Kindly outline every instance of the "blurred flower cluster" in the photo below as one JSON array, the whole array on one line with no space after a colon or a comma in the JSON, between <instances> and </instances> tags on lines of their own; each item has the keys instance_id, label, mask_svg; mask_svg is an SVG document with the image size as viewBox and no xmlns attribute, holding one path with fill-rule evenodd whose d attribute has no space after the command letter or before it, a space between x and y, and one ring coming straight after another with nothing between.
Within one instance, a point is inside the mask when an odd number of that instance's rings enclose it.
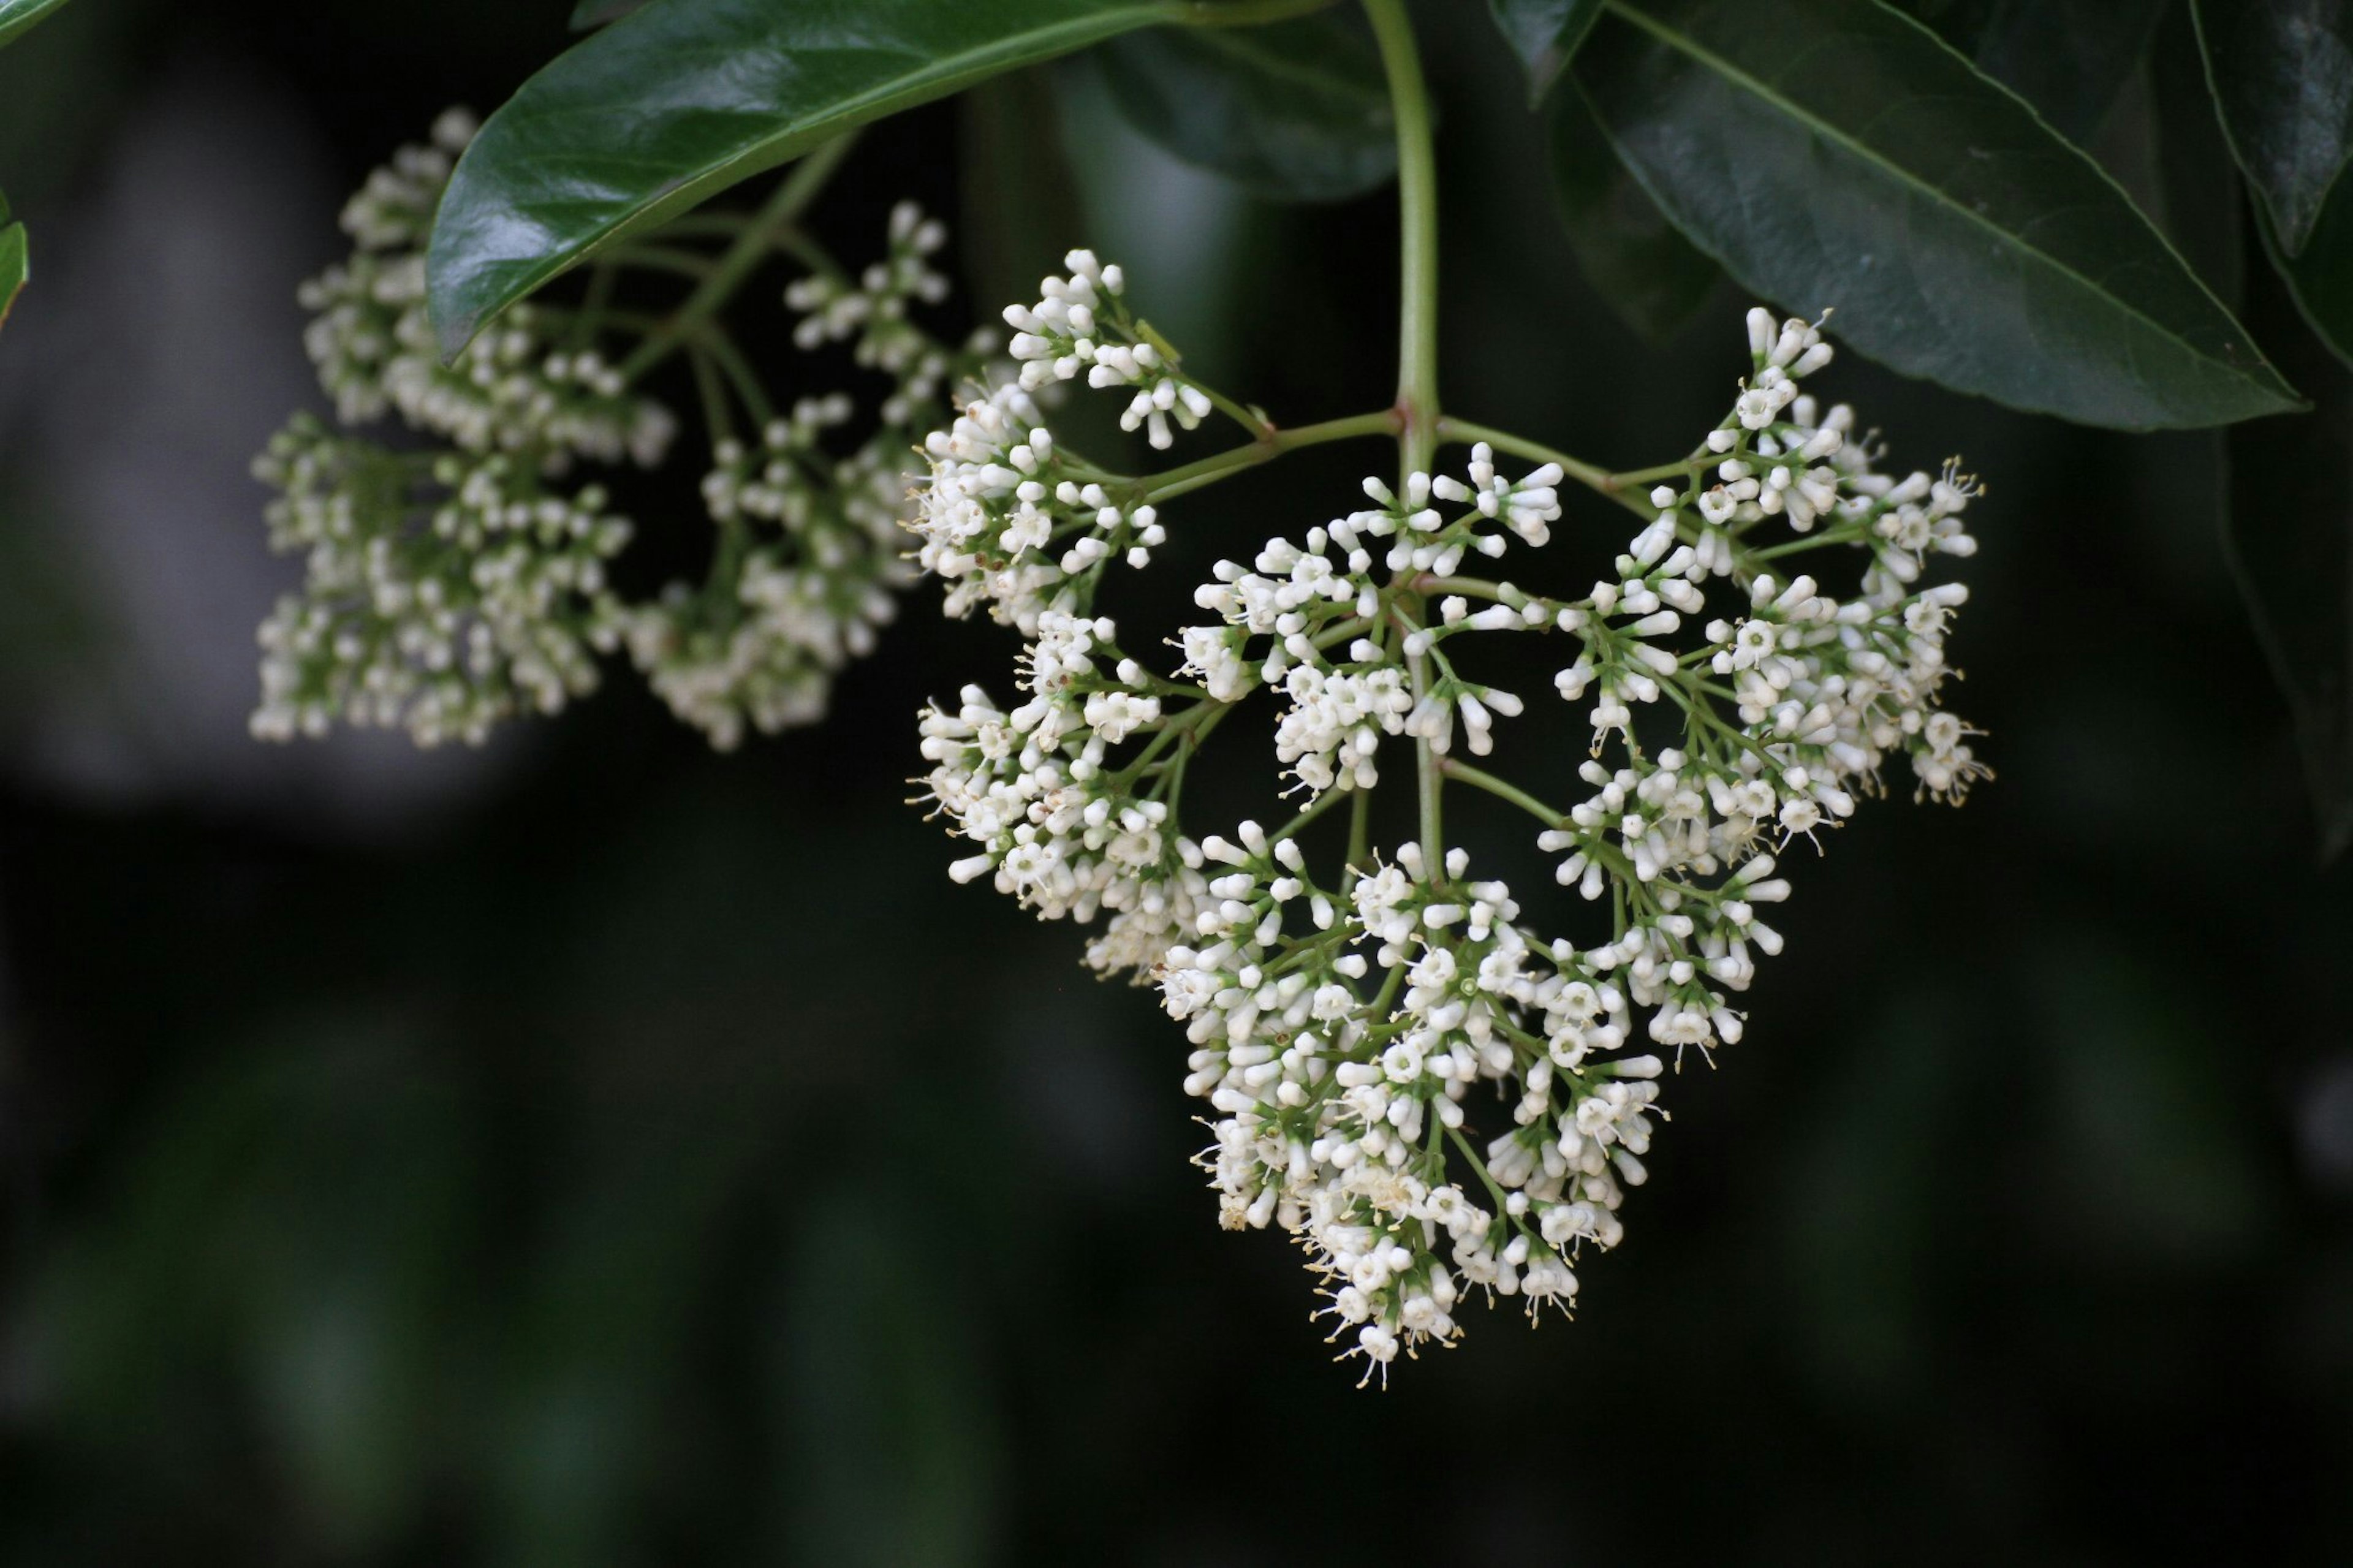
<instances>
[{"instance_id":1,"label":"blurred flower cluster","mask_svg":"<svg viewBox=\"0 0 2353 1568\"><path fill-rule=\"evenodd\" d=\"M263 624L259 737L322 736L337 723L405 727L420 743L481 740L511 716L554 712L598 684L598 655L624 649L672 710L722 748L822 715L834 673L867 649L909 574L898 517L917 435L941 413L944 388L985 371L986 340L951 348L924 331L911 310L944 300L947 282L928 262L946 241L943 226L903 203L891 216L885 258L851 278L803 235L791 237L807 273L786 290L797 347L817 353L842 344L866 393L805 395L779 415L721 313L798 210L699 220L727 245L714 258L659 235L596 266L577 304L518 304L445 364L426 305L426 250L436 205L476 126L455 110L368 178L341 216L354 253L302 287L307 343L335 419L299 416L256 462L256 474L280 493L267 510L273 548L304 557L305 581ZM611 569L634 528L582 466L659 469L673 450L680 419L644 388L650 374L678 356L691 363L712 464L700 489L713 539L705 577L631 597ZM670 314L646 315L614 304L619 282L633 270L687 271L704 284ZM386 436L359 433L390 419Z\"/></svg>"}]
</instances>

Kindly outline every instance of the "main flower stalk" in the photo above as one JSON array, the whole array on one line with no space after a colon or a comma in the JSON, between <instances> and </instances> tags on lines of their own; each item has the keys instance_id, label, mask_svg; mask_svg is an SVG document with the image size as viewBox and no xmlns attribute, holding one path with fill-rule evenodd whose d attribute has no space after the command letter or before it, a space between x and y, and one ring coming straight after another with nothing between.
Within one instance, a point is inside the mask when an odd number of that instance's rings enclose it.
<instances>
[{"instance_id":1,"label":"main flower stalk","mask_svg":"<svg viewBox=\"0 0 2353 1568\"><path fill-rule=\"evenodd\" d=\"M1416 474L1428 476L1435 453L1440 409L1438 384L1438 244L1435 151L1427 87L1404 0L1364 0L1388 79L1398 136L1400 240L1399 364L1397 405L1399 419L1400 487L1409 490ZM1419 826L1424 858L1433 865L1442 860L1442 775L1429 741L1415 739ZM1428 693L1430 677L1424 658L1411 655L1408 665L1418 700ZM1400 615L1419 611L1419 596L1400 593Z\"/></svg>"}]
</instances>

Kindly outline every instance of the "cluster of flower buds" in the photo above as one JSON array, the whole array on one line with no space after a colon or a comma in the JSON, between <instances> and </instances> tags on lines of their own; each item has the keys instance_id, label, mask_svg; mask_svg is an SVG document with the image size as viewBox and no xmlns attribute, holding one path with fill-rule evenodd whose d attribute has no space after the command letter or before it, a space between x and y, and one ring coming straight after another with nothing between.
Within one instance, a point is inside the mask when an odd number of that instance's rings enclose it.
<instances>
[{"instance_id":1,"label":"cluster of flower buds","mask_svg":"<svg viewBox=\"0 0 2353 1568\"><path fill-rule=\"evenodd\" d=\"M305 554L307 593L284 598L261 628L263 694L251 728L264 740L323 735L336 723L406 727L420 743L483 741L497 722L519 712L552 713L596 684L596 653L613 646L621 611L607 583L606 564L629 539L630 524L608 511L603 491L593 484L567 493L550 489L535 468L507 453L406 453L337 433L303 416L278 435L255 467L280 493L266 510L273 548Z\"/></svg>"},{"instance_id":2,"label":"cluster of flower buds","mask_svg":"<svg viewBox=\"0 0 2353 1568\"><path fill-rule=\"evenodd\" d=\"M1046 278L1037 304L1008 306L1002 315L1014 332L1007 350L1020 365L1019 384L1029 392L1084 375L1090 387L1124 389L1133 394L1120 422L1126 431L1145 430L1151 447L1165 450L1174 443L1172 425L1187 431L1197 428L1215 406L1208 392L1180 374L1174 356L1124 305L1124 277L1119 266L1103 266L1093 253L1081 248L1064 258L1069 276Z\"/></svg>"},{"instance_id":3,"label":"cluster of flower buds","mask_svg":"<svg viewBox=\"0 0 2353 1568\"><path fill-rule=\"evenodd\" d=\"M596 488L559 489L579 462L657 468L672 447L677 419L636 384L659 353L607 353L612 339L652 330L589 301L575 312L519 303L445 366L425 304L425 252L436 205L475 123L454 110L370 177L342 215L355 253L303 287L309 351L343 426L396 417L431 448L403 458L299 418L256 465L258 475L284 492L269 511L278 548L306 552L306 582L263 626L263 700L252 726L264 738L322 734L335 722L406 726L419 742L484 740L502 718L554 710L597 684L596 653L625 647L660 698L720 748L822 716L836 672L868 649L913 573L899 517L919 434L943 414L944 389L986 370L987 339L952 347L923 330L914 311L945 298L947 280L930 265L946 233L909 203L891 214L885 256L854 279L819 259L786 290L804 350L847 344L861 376L881 384L867 416L847 394L804 399L779 419L740 357L702 365L715 459L701 488L715 538L704 582L670 584L640 604L617 599L602 567L629 533ZM460 526L486 486L514 522ZM586 533L550 533L552 509L596 522ZM735 411L761 428L753 444L726 434ZM713 357L710 323L686 352Z\"/></svg>"},{"instance_id":4,"label":"cluster of flower buds","mask_svg":"<svg viewBox=\"0 0 2353 1568\"><path fill-rule=\"evenodd\" d=\"M1458 472L1365 481L1368 506L1219 566L1194 599L1213 619L1127 646L1051 546L1121 525L1060 499L1054 443L1018 391L994 395L932 440L923 559L966 601L1021 605L1023 703L1001 710L977 687L922 718L931 798L973 851L952 868L958 880L987 879L1048 918L1106 919L1088 962L1151 981L1192 1042L1186 1085L1215 1111L1216 1143L1203 1155L1230 1226L1283 1228L1305 1247L1351 1353L1383 1370L1399 1352L1453 1342L1470 1288L1541 1306L1573 1302L1579 1251L1615 1246L1625 1190L1644 1182L1662 1072L1739 1040L1756 960L1783 945L1765 913L1790 891L1780 868L1795 838L1817 843L1905 760L1922 795L1957 802L1985 771L1966 742L1974 731L1939 706L1948 625L1966 591L1925 580L1931 559L1972 552L1959 519L1976 486L1955 472L1883 475L1847 408L1820 409L1799 384L1831 358L1815 325L1751 314L1752 369L1730 414L1654 490L1610 573L1582 594L1539 593L1463 571L1516 552L1538 573L1562 516L1558 464L1507 479L1485 445ZM1478 633L1558 638L1555 689L1590 724L1591 753L1569 776L1506 779L1480 766L1528 702L1475 673ZM1184 776L1210 733L1263 687L1294 817L1194 837L1179 819ZM1433 800L1447 787L1521 816L1552 879L1542 907L1439 840ZM1089 263L1082 289L1050 289L1025 359L1065 356L1116 272ZM1372 839L1370 801L1396 746L1409 746L1422 833L1385 849ZM1166 640L1183 661L1164 676L1127 650ZM1826 585L1837 563L1851 563L1851 592Z\"/></svg>"}]
</instances>

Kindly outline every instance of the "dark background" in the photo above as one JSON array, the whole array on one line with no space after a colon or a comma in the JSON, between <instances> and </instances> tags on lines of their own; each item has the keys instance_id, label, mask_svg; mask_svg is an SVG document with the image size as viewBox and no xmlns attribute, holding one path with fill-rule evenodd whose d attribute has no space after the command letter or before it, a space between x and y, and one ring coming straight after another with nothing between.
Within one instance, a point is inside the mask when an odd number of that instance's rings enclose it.
<instances>
[{"instance_id":1,"label":"dark background","mask_svg":"<svg viewBox=\"0 0 2353 1568\"><path fill-rule=\"evenodd\" d=\"M2317 870L2285 714L2242 618L2217 539L2214 438L2120 437L2021 417L1844 361L1831 375L1911 464L1962 451L1989 481L1956 653L1999 777L1960 812L1875 804L1803 863L1746 1041L1681 1079L1623 1248L1588 1263L1574 1324L1472 1310L1466 1344L1361 1394L1323 1345L1295 1255L1273 1236L1224 1236L1197 1171L1180 1037L1143 994L1089 981L1071 934L944 876L950 846L908 805L916 703L976 676L1008 688L1010 644L913 600L884 651L844 679L830 724L716 758L618 668L596 699L475 752L421 753L382 735L275 750L247 741L255 625L298 569L267 555L248 458L311 386L293 285L337 253L341 195L450 100L488 107L563 43L563 5L81 4L0 57L0 182L32 226L37 279L0 341L0 1130L9 1227L0 1292L0 1560L15 1563L2345 1563L2353 1551L2353 1077L2346 866ZM1714 421L1741 365L1736 293L1662 351L1631 338L1574 274L1504 53L1467 2L1423 8L1444 107L1449 403L1607 462L1657 461ZM1145 305L1221 383L1296 423L1384 400L1395 292L1388 197L1328 211L1258 208L1121 139L1083 89L1068 96L1088 217L1020 192L965 203L986 271L1088 237L1127 264ZM817 219L862 255L873 212L910 190L953 215L970 121L941 107L874 136ZM1221 551L1345 505L1354 457L1276 469L1259 503L1194 508ZM2126 101L2100 149L2129 178L2149 153L2146 104Z\"/></svg>"}]
</instances>

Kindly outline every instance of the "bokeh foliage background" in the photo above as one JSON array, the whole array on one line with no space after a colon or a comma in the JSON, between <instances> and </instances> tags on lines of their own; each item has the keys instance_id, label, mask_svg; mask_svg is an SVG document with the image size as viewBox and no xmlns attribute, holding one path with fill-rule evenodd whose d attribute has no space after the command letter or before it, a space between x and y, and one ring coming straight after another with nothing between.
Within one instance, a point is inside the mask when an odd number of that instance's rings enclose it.
<instances>
[{"instance_id":1,"label":"bokeh foliage background","mask_svg":"<svg viewBox=\"0 0 2353 1568\"><path fill-rule=\"evenodd\" d=\"M1456 1563L2345 1561L2353 1548L2353 871L2317 868L2287 719L2237 604L2220 538L2221 437L2113 436L2014 416L1845 361L1833 377L1910 463L1962 452L1991 481L1957 653L2000 777L1961 812L1871 808L1807 866L1748 1037L1715 1071L1685 1071L1624 1249L1587 1268L1579 1319L1531 1332L1499 1313L1377 1395L1325 1363L1293 1257L1273 1237L1221 1236L1198 1177L1179 1037L1145 994L1087 980L1069 933L946 880L941 835L904 805L918 700L1010 660L1005 641L913 604L885 651L844 679L832 724L718 759L630 682L475 755L348 738L290 752L247 742L254 625L295 566L268 559L246 458L310 389L292 284L336 253L340 194L449 100L490 106L562 44L565 7L88 0L0 60L0 171L42 254L0 351L0 1100L11 1227L0 1313L0 1556L8 1562L1288 1563L1324 1555ZM1382 396L1393 297L1388 197L1313 210L1256 205L1124 133L1084 62L885 127L820 218L858 241L902 190L962 219L968 263L993 300L1082 238L1127 262L1144 305L1213 378L1298 419ZM1450 401L1603 460L1651 461L1713 421L1741 361L1734 291L1661 348L1631 336L1577 273L1507 58L1451 0L1422 9L1442 99ZM1243 508L1195 509L1233 548L1339 504L1349 468L1300 458ZM2161 206L2148 91L2126 90L2093 145ZM2221 289L2242 289L2229 234L2182 237Z\"/></svg>"}]
</instances>

